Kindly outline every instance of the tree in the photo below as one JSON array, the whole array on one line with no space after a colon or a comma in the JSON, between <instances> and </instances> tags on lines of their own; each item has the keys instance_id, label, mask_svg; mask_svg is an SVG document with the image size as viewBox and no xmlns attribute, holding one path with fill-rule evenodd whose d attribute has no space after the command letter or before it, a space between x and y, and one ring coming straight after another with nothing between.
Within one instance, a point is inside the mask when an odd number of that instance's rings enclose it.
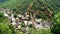
<instances>
[{"instance_id":1,"label":"tree","mask_svg":"<svg viewBox=\"0 0 60 34\"><path fill-rule=\"evenodd\" d=\"M0 23L4 17L4 14L0 12Z\"/></svg>"},{"instance_id":2,"label":"tree","mask_svg":"<svg viewBox=\"0 0 60 34\"><path fill-rule=\"evenodd\" d=\"M53 26L51 30L52 33L55 34L60 34L60 12L54 16L53 22Z\"/></svg>"},{"instance_id":3,"label":"tree","mask_svg":"<svg viewBox=\"0 0 60 34\"><path fill-rule=\"evenodd\" d=\"M3 23L0 23L0 34L12 34L12 32L8 25Z\"/></svg>"},{"instance_id":4,"label":"tree","mask_svg":"<svg viewBox=\"0 0 60 34\"><path fill-rule=\"evenodd\" d=\"M7 18L3 16L5 15L4 14L0 12L0 34L15 34L16 32L12 25L9 24L11 24Z\"/></svg>"}]
</instances>

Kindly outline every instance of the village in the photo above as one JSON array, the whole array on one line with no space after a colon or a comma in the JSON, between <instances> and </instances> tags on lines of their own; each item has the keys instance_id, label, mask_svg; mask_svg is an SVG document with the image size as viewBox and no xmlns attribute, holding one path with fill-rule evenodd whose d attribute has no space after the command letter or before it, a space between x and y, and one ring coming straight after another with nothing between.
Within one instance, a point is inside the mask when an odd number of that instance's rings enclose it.
<instances>
[{"instance_id":1,"label":"village","mask_svg":"<svg viewBox=\"0 0 60 34\"><path fill-rule=\"evenodd\" d=\"M58 0L0 0L0 34L60 34L60 2L59 4L60 1Z\"/></svg>"},{"instance_id":2,"label":"village","mask_svg":"<svg viewBox=\"0 0 60 34\"><path fill-rule=\"evenodd\" d=\"M21 28L24 32L24 27L27 32L29 29L28 25L29 27L29 25L34 27L35 29L39 30L40 29L44 29L42 28L46 29L50 29L51 23L46 20L35 18L34 19L31 13L30 17L27 13L27 12L23 15L20 14L16 15L13 14L13 11L9 10L10 9L5 9L1 8L0 11L1 12L3 12L5 17L9 18L8 19L11 23L14 28L18 31L20 31ZM20 25L23 24L23 26Z\"/></svg>"}]
</instances>

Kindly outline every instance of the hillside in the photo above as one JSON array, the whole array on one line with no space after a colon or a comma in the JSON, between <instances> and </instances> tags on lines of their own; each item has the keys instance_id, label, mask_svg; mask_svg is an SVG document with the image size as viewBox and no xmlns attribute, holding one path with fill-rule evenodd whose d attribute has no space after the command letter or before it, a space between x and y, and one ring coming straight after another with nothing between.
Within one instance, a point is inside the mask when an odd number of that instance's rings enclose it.
<instances>
[{"instance_id":1,"label":"hillside","mask_svg":"<svg viewBox=\"0 0 60 34\"><path fill-rule=\"evenodd\" d=\"M60 34L60 0L0 0L0 27L1 25L0 30L0 34Z\"/></svg>"},{"instance_id":2,"label":"hillside","mask_svg":"<svg viewBox=\"0 0 60 34\"><path fill-rule=\"evenodd\" d=\"M22 0L11 0L4 2L0 3L0 8L7 8L12 9L16 7L16 5L17 5L24 1L25 0L20 1Z\"/></svg>"},{"instance_id":3,"label":"hillside","mask_svg":"<svg viewBox=\"0 0 60 34\"><path fill-rule=\"evenodd\" d=\"M23 2L27 3L25 2L29 3L31 1L32 2L33 1L37 1L35 0L10 0L2 3L0 3L0 7L9 8L11 9L17 7L15 6L22 3ZM57 11L59 11L60 9L59 10L60 6L59 2L60 2L59 0L39 0L45 3L53 9Z\"/></svg>"}]
</instances>

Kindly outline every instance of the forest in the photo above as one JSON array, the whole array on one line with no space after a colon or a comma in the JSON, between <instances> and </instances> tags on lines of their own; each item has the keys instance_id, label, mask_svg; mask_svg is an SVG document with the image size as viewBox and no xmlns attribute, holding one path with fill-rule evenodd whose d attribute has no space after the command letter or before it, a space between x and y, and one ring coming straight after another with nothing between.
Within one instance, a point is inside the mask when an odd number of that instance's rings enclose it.
<instances>
[{"instance_id":1,"label":"forest","mask_svg":"<svg viewBox=\"0 0 60 34\"><path fill-rule=\"evenodd\" d=\"M60 34L60 0L0 0L0 34Z\"/></svg>"}]
</instances>

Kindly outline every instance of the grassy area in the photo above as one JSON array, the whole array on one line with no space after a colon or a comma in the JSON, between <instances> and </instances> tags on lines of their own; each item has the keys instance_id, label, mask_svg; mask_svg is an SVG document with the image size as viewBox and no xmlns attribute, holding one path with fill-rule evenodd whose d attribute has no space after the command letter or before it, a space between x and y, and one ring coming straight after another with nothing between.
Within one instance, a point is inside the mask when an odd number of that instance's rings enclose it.
<instances>
[{"instance_id":1,"label":"grassy area","mask_svg":"<svg viewBox=\"0 0 60 34\"><path fill-rule=\"evenodd\" d=\"M16 7L16 5L20 4L25 1L26 4L26 2L30 3L28 2L32 1L30 2L35 1L37 0L11 0L1 3L0 4L0 9L2 7L12 9ZM60 6L59 7L60 3L59 5L59 0L53 1L55 0L39 0L45 3L53 9L55 10L59 10Z\"/></svg>"},{"instance_id":2,"label":"grassy area","mask_svg":"<svg viewBox=\"0 0 60 34\"><path fill-rule=\"evenodd\" d=\"M18 5L24 3L22 2L27 3L29 3L31 1L32 3L32 0L10 0L8 1L7 1L0 3L0 8L5 8L12 9L16 7Z\"/></svg>"},{"instance_id":3,"label":"grassy area","mask_svg":"<svg viewBox=\"0 0 60 34\"><path fill-rule=\"evenodd\" d=\"M1 3L0 4L0 8L7 8L11 9L15 8L18 4L22 3L24 0L11 0Z\"/></svg>"},{"instance_id":4,"label":"grassy area","mask_svg":"<svg viewBox=\"0 0 60 34\"><path fill-rule=\"evenodd\" d=\"M34 30L30 33L33 34L51 34L50 29L41 29L37 31L34 31Z\"/></svg>"}]
</instances>

